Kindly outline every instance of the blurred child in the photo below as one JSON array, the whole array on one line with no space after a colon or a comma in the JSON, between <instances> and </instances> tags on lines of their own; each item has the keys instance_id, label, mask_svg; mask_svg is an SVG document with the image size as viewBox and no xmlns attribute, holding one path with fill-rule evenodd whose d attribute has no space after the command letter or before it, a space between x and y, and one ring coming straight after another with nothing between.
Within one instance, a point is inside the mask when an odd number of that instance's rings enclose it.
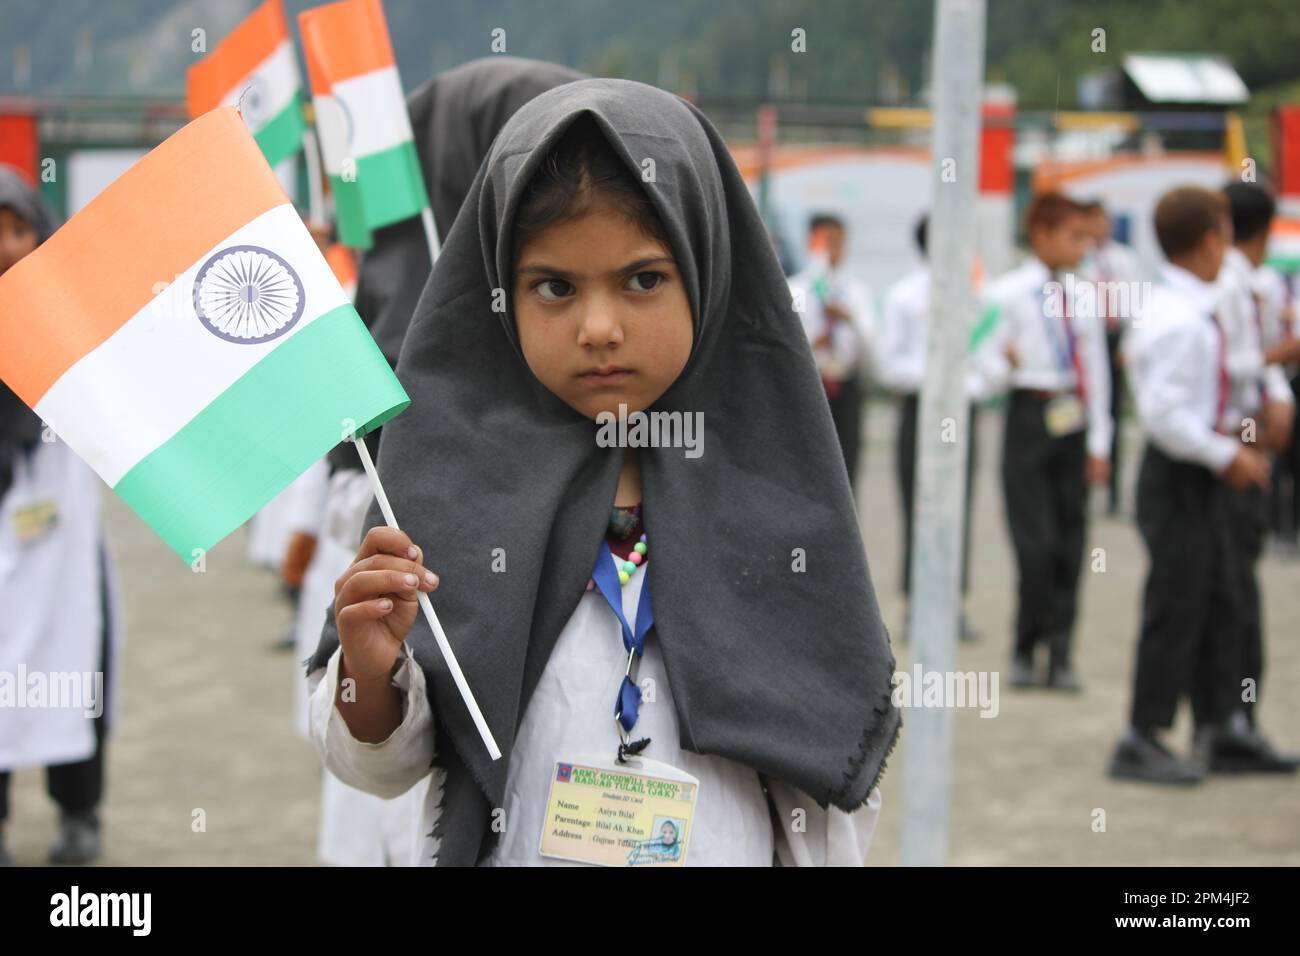
<instances>
[{"instance_id":1,"label":"blurred child","mask_svg":"<svg viewBox=\"0 0 1300 956\"><path fill-rule=\"evenodd\" d=\"M1223 726L1236 705L1225 675L1234 673L1240 605L1230 498L1232 490L1264 486L1269 469L1264 455L1244 444L1225 421L1231 386L1227 367L1228 344L1216 314L1216 280L1232 235L1228 205L1224 195L1195 186L1167 192L1155 209L1155 232L1168 262L1161 270L1160 282L1125 341L1125 354L1139 415L1148 439L1137 486L1137 522L1149 555L1129 728L1111 757L1111 776L1161 784L1194 784L1205 776L1199 761L1179 758L1159 739L1158 732L1172 727L1179 699L1190 696L1197 731Z\"/></svg>"},{"instance_id":2,"label":"blurred child","mask_svg":"<svg viewBox=\"0 0 1300 956\"><path fill-rule=\"evenodd\" d=\"M1007 515L1018 566L1018 605L1010 682L1014 688L1041 684L1034 653L1047 646L1046 687L1077 692L1081 685L1072 665L1071 648L1085 540L1088 483L1108 482L1111 429L1111 387L1104 329L1090 297L1078 294L1073 271L1082 260L1090 242L1087 217L1080 205L1055 192L1036 196L1027 212L1027 231L1032 254L1024 264L989 284L984 299L998 311L998 324L981 350L983 374L991 386L1010 388L1004 436L1002 475Z\"/></svg>"}]
</instances>

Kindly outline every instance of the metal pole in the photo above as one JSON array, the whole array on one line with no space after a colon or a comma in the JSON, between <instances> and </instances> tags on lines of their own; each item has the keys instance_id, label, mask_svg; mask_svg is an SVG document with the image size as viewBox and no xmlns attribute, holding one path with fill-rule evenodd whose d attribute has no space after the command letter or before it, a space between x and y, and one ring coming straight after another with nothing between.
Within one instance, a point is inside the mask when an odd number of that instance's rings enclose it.
<instances>
[{"instance_id":1,"label":"metal pole","mask_svg":"<svg viewBox=\"0 0 1300 956\"><path fill-rule=\"evenodd\" d=\"M960 606L960 572L966 455L968 442L968 398L965 385L966 352L975 304L970 280L975 246L980 102L984 68L985 0L936 0L932 90L934 187L928 237L931 284L926 373L922 387L917 427L917 480L909 615L913 673L946 675L954 671ZM918 707L908 710L903 780L904 816L902 838L903 865L942 866L947 859L949 798L951 786L952 716L949 706L933 708Z\"/></svg>"}]
</instances>

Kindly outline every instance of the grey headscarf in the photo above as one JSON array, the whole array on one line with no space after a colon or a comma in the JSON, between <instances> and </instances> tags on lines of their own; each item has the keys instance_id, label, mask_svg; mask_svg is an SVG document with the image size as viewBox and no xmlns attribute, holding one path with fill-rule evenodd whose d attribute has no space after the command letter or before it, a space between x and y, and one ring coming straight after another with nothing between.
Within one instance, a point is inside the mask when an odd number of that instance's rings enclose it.
<instances>
[{"instance_id":1,"label":"grey headscarf","mask_svg":"<svg viewBox=\"0 0 1300 956\"><path fill-rule=\"evenodd\" d=\"M40 437L41 423L39 418L4 382L0 381L0 499L7 492L10 486L17 457L33 448ZM58 226L57 219L34 188L12 167L0 164L0 207L8 207L32 224L36 232L38 245L48 239Z\"/></svg>"},{"instance_id":2,"label":"grey headscarf","mask_svg":"<svg viewBox=\"0 0 1300 956\"><path fill-rule=\"evenodd\" d=\"M406 103L439 237L446 237L497 133L518 108L540 93L580 78L584 75L557 64L515 57L496 56L477 59L438 74L410 94ZM361 257L355 306L386 358L395 366L403 340L430 271L428 247L420 219L412 218L375 231L373 247ZM330 455L333 468L360 469L355 450L343 444ZM378 453L373 440L370 451Z\"/></svg>"},{"instance_id":3,"label":"grey headscarf","mask_svg":"<svg viewBox=\"0 0 1300 956\"><path fill-rule=\"evenodd\" d=\"M721 137L701 112L672 94L628 80L577 81L540 95L518 111L501 132L475 182L420 302L396 368L413 406L384 428L379 469L397 517L443 580L433 599L457 656L505 757L490 762L426 624L418 620L407 640L427 679L435 716L437 763L446 773L438 835L441 865L473 865L492 847L491 808L501 806L517 727L561 631L584 594L609 517L624 453L596 445L596 425L553 396L532 374L521 355L512 311L493 312L493 290L512 288L512 229L521 196L542 160L576 118L589 115L634 174L653 158L656 180L645 187L669 236L692 308L696 339L686 368L653 410L704 414L704 455L688 460L681 449L642 448L643 518L653 557L649 564L656 621L649 638L660 642L685 749L729 758L797 786L824 807L859 808L875 785L901 725L891 698L892 655L883 626L830 413L800 321L754 203ZM338 642L332 613L309 669L324 666ZM505 548L508 573L492 573L492 549ZM795 570L800 548L807 571ZM382 523L374 508L367 524Z\"/></svg>"}]
</instances>

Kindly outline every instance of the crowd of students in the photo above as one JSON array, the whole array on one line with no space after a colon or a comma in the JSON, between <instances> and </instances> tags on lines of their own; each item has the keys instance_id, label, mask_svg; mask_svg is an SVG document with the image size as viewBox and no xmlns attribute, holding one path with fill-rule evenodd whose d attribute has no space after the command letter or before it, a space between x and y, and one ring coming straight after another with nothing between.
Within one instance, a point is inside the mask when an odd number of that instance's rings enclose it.
<instances>
[{"instance_id":1,"label":"crowd of students","mask_svg":"<svg viewBox=\"0 0 1300 956\"><path fill-rule=\"evenodd\" d=\"M1015 554L1016 612L1008 677L1010 686L1078 693L1083 689L1075 666L1079 579L1085 556L1090 484L1106 488L1110 514L1121 512L1120 442L1126 396L1146 438L1136 489L1136 521L1150 559L1139 618L1132 709L1109 769L1113 777L1157 783L1194 784L1210 773L1291 773L1300 757L1278 752L1255 725L1266 655L1257 567L1270 530L1283 551L1294 550L1300 330L1286 278L1264 263L1276 203L1265 187L1233 182L1220 191L1180 187L1159 198L1153 227L1165 260L1155 284L1145 279L1134 251L1114 239L1105 206L1052 192L1036 195L1025 214L1028 255L1012 271L977 285L966 377L973 421L981 406L996 406L1003 419L1001 477L1009 533ZM915 229L922 264L886 290L880 320L873 315L870 294L841 277L845 224L833 216L819 213L810 226L811 266L790 281L796 297L811 296L803 320L842 431L860 423L861 409L841 410L836 400L872 380L898 397L897 471L905 515L903 583L908 590L917 434L939 439L938 423L919 423L917 393L924 379L929 295L925 219ZM1191 752L1180 758L1161 738L1182 699L1191 703L1195 730ZM858 465L854 443L844 447L851 471Z\"/></svg>"}]
</instances>

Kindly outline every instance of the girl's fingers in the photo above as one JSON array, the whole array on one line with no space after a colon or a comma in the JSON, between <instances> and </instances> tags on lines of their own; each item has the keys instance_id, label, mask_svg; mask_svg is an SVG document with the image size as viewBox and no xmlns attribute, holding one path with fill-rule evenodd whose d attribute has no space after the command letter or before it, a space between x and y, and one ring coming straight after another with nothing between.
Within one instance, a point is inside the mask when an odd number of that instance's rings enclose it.
<instances>
[{"instance_id":1,"label":"girl's fingers","mask_svg":"<svg viewBox=\"0 0 1300 956\"><path fill-rule=\"evenodd\" d=\"M421 587L419 578L410 572L387 570L358 571L350 576L338 592L336 599L336 606L342 608L357 603L387 596L397 600L416 601Z\"/></svg>"},{"instance_id":2,"label":"girl's fingers","mask_svg":"<svg viewBox=\"0 0 1300 956\"><path fill-rule=\"evenodd\" d=\"M361 602L343 607L337 614L337 619L340 625L352 625L380 619L391 613L394 606L392 599L385 597Z\"/></svg>"},{"instance_id":3,"label":"girl's fingers","mask_svg":"<svg viewBox=\"0 0 1300 956\"><path fill-rule=\"evenodd\" d=\"M416 576L418 589L428 592L435 590L439 583L438 576L415 560L384 554L376 554L355 561L335 582L335 594L337 598L349 579L355 574L377 570L398 571Z\"/></svg>"},{"instance_id":4,"label":"girl's fingers","mask_svg":"<svg viewBox=\"0 0 1300 956\"><path fill-rule=\"evenodd\" d=\"M402 530L381 526L377 526L369 530L365 536L357 555L357 561L377 554L386 554L418 560L421 556L420 550Z\"/></svg>"}]
</instances>

